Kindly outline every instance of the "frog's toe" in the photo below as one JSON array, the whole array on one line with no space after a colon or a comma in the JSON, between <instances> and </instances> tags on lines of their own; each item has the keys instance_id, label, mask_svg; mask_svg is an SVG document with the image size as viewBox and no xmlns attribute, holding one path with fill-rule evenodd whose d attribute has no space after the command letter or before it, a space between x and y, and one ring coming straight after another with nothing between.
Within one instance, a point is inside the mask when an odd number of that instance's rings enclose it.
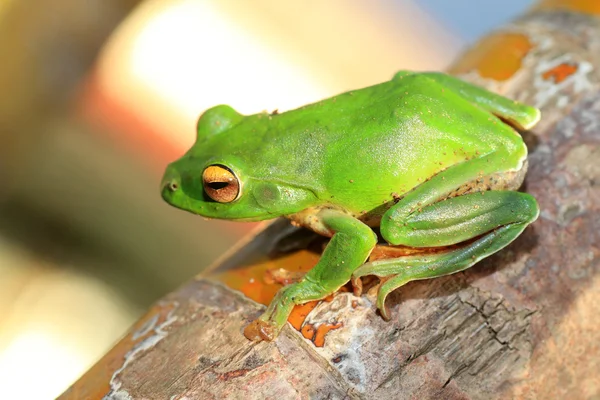
<instances>
[{"instance_id":1,"label":"frog's toe","mask_svg":"<svg viewBox=\"0 0 600 400\"><path fill-rule=\"evenodd\" d=\"M354 271L352 275L351 282L353 287L353 291L355 296L361 296L363 292L363 285L362 278L366 276L374 274L374 264L369 262L362 265Z\"/></svg>"},{"instance_id":2,"label":"frog's toe","mask_svg":"<svg viewBox=\"0 0 600 400\"><path fill-rule=\"evenodd\" d=\"M391 317L389 311L385 305L385 301L387 297L391 292L408 282L407 281L406 277L402 275L396 275L389 278L382 282L379 288L377 298L377 308L379 309L382 316L387 322Z\"/></svg>"},{"instance_id":3,"label":"frog's toe","mask_svg":"<svg viewBox=\"0 0 600 400\"><path fill-rule=\"evenodd\" d=\"M363 290L363 286L362 281L360 277L355 277L353 276L351 281L353 288L353 292L355 296L360 297L362 294Z\"/></svg>"},{"instance_id":4,"label":"frog's toe","mask_svg":"<svg viewBox=\"0 0 600 400\"><path fill-rule=\"evenodd\" d=\"M377 298L377 302L376 304L383 319L387 321L391 319L389 311L385 304L385 301L387 297L388 293L379 290Z\"/></svg>"},{"instance_id":5,"label":"frog's toe","mask_svg":"<svg viewBox=\"0 0 600 400\"><path fill-rule=\"evenodd\" d=\"M281 329L276 326L265 321L260 319L256 319L249 324L244 330L244 336L248 339L252 341L273 341L278 335Z\"/></svg>"}]
</instances>

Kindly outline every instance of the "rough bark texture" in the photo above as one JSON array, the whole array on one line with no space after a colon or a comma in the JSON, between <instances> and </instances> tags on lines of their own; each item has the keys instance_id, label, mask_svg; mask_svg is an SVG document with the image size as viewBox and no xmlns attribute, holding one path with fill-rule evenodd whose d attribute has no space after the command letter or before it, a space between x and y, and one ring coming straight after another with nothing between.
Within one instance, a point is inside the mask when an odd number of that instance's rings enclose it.
<instances>
[{"instance_id":1,"label":"rough bark texture","mask_svg":"<svg viewBox=\"0 0 600 400\"><path fill-rule=\"evenodd\" d=\"M592 15L561 10L539 11L529 14L491 36L453 68L452 73L543 109L543 121L525 137L530 147L529 169L525 189L538 199L542 212L539 220L506 249L465 272L438 279L411 283L393 293L388 303L393 319L385 323L375 311L372 292L358 299L349 293L339 293L332 301L321 303L307 316L304 327L336 323L320 348L288 325L274 343L252 343L243 338L242 329L261 312L263 307L214 280L197 279L165 298L152 309L115 348L61 398L156 399L263 398L362 398L427 399L551 398L600 399L600 137L600 19ZM289 227L278 221L218 267L222 269L262 262ZM273 267L306 260L299 251L268 260ZM495 57L500 66L486 67L487 60Z\"/></svg>"}]
</instances>

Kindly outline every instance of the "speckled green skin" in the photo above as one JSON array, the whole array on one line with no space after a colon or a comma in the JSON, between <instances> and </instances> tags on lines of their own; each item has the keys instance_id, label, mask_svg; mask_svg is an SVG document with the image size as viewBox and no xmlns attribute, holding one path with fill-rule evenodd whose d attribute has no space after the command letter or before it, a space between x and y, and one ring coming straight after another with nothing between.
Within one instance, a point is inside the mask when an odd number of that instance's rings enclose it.
<instances>
[{"instance_id":1,"label":"speckled green skin","mask_svg":"<svg viewBox=\"0 0 600 400\"><path fill-rule=\"evenodd\" d=\"M261 220L284 216L332 238L319 263L302 281L282 289L266 311L245 334L252 339L273 339L278 333L294 305L325 297L346 283L354 273L355 287L360 288L360 277L369 274L393 277L380 288L378 303L384 317L389 317L383 303L389 292L411 280L440 276L462 270L507 245L538 215L537 203L530 195L513 191L521 182L513 183L526 161L527 150L520 136L504 120L517 127L528 129L540 119L539 111L443 74L435 73L414 73L402 71L388 82L346 93L285 113L242 116L227 106L217 106L205 112L199 120L197 142L183 157L168 167L163 182L163 198L173 206L211 218L239 220ZM377 263L363 264L376 243L375 235L369 226L380 226L381 234L390 244L420 247L446 246L482 236L461 249L417 259L408 257ZM229 203L218 203L208 197L203 189L202 174L205 168L215 164L227 166L241 183L240 197Z\"/></svg>"}]
</instances>

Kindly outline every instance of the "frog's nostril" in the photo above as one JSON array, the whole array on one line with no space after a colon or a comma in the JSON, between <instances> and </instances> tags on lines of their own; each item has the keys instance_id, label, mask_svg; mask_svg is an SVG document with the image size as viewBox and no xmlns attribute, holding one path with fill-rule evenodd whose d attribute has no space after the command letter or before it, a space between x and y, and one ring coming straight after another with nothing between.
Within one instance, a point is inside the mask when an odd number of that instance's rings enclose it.
<instances>
[{"instance_id":1,"label":"frog's nostril","mask_svg":"<svg viewBox=\"0 0 600 400\"><path fill-rule=\"evenodd\" d=\"M164 187L164 188L170 191L171 192L175 192L179 189L179 185L178 181L173 179L174 180L172 180L165 182Z\"/></svg>"},{"instance_id":2,"label":"frog's nostril","mask_svg":"<svg viewBox=\"0 0 600 400\"><path fill-rule=\"evenodd\" d=\"M168 167L161 181L161 191L163 199L170 203L173 196L177 196L176 193L181 191L181 177L175 168Z\"/></svg>"}]
</instances>

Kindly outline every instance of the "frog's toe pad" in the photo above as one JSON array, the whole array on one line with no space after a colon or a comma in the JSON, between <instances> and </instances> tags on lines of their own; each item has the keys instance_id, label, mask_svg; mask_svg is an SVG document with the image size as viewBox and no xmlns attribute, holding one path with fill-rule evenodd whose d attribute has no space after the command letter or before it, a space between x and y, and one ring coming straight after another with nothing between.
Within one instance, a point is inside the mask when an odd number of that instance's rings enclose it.
<instances>
[{"instance_id":1,"label":"frog's toe pad","mask_svg":"<svg viewBox=\"0 0 600 400\"><path fill-rule=\"evenodd\" d=\"M257 319L249 324L244 330L244 335L248 340L255 341L273 341L277 337L279 333L279 329L275 326L263 320Z\"/></svg>"}]
</instances>

